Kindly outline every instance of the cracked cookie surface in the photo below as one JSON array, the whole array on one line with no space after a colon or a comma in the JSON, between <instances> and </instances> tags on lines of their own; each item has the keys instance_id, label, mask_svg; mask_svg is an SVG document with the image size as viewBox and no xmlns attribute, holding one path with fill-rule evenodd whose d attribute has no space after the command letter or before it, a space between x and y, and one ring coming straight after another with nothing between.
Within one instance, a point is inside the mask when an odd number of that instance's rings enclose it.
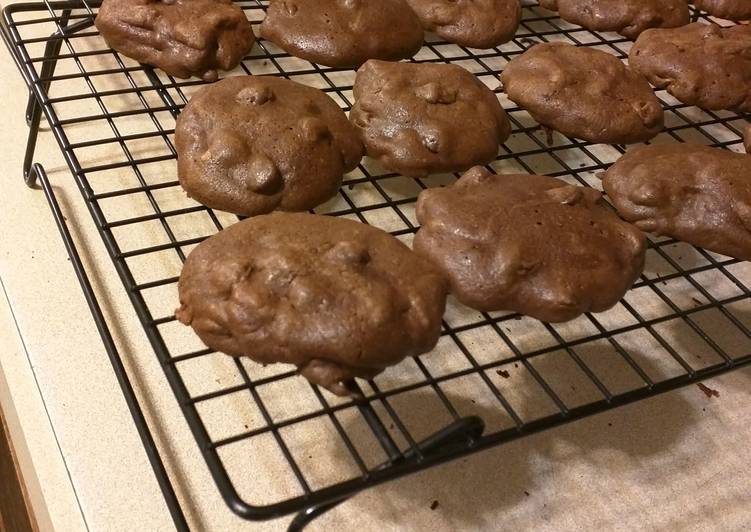
<instances>
[{"instance_id":1,"label":"cracked cookie surface","mask_svg":"<svg viewBox=\"0 0 751 532\"><path fill-rule=\"evenodd\" d=\"M560 43L544 43L535 45L509 63L501 75L501 80L508 97L527 111L541 124L569 136L597 143L623 144L644 141L654 137L663 129L664 119L663 109L646 79L627 67L613 55L595 49Z\"/></svg>"},{"instance_id":2,"label":"cracked cookie surface","mask_svg":"<svg viewBox=\"0 0 751 532\"><path fill-rule=\"evenodd\" d=\"M561 18L566 21L594 31L615 31L630 39L636 39L639 34L649 28L660 27L666 28L682 26L690 22L690 13L686 0L540 0L540 6L553 11L558 11Z\"/></svg>"},{"instance_id":3,"label":"cracked cookie surface","mask_svg":"<svg viewBox=\"0 0 751 532\"><path fill-rule=\"evenodd\" d=\"M575 186L551 177L532 175L494 175L479 166L465 173L453 186L422 191L417 202L417 217L422 226L414 239L414 251L431 259L449 278L452 292L460 302L482 311L511 310L545 321L560 322L573 319L584 312L602 312L616 304L642 272L645 255L645 237L637 228L621 220L601 202L601 193L590 188Z\"/></svg>"},{"instance_id":4,"label":"cracked cookie surface","mask_svg":"<svg viewBox=\"0 0 751 532\"><path fill-rule=\"evenodd\" d=\"M255 39L251 25L241 8L235 5L229 0L104 0L99 10L95 23L102 36L111 48L139 62L158 67L171 75L181 78L200 77L207 81L216 81L219 70L232 70L253 46Z\"/></svg>"},{"instance_id":5,"label":"cracked cookie surface","mask_svg":"<svg viewBox=\"0 0 751 532\"><path fill-rule=\"evenodd\" d=\"M349 394L342 382L357 377L370 378L406 357L430 351L438 341L447 288L446 281L434 267L394 237L379 229L347 219L299 213L275 213L248 219L233 225L200 244L188 257L179 280L180 307L175 314L181 322L192 327L201 339L212 348L234 356L247 356L260 363L287 363L296 365L305 377L339 395Z\"/></svg>"},{"instance_id":6,"label":"cracked cookie surface","mask_svg":"<svg viewBox=\"0 0 751 532\"><path fill-rule=\"evenodd\" d=\"M711 16L728 20L739 21L747 20L751 19L751 0L694 0L693 3L696 7L707 12Z\"/></svg>"},{"instance_id":7,"label":"cracked cookie surface","mask_svg":"<svg viewBox=\"0 0 751 532\"><path fill-rule=\"evenodd\" d=\"M681 102L712 110L726 109L751 113L751 26L738 25L728 28L722 28L715 24L694 23L680 28L647 30L639 37L629 53L629 65L648 79L651 84L660 89L665 89Z\"/></svg>"},{"instance_id":8,"label":"cracked cookie surface","mask_svg":"<svg viewBox=\"0 0 751 532\"><path fill-rule=\"evenodd\" d=\"M177 120L175 139L178 161L179 181L190 197L210 207L248 216L266 213L276 209L291 211L308 211L335 195L341 182L343 174L355 168L361 159L363 148L356 131L338 105L322 91L275 76L243 76L228 78L202 89L194 95Z\"/></svg>"},{"instance_id":9,"label":"cracked cookie surface","mask_svg":"<svg viewBox=\"0 0 751 532\"><path fill-rule=\"evenodd\" d=\"M376 2L368 0L271 0L265 18L260 27L260 35L294 56L316 63L338 68L356 68L369 59L374 58L394 61L411 57L422 47L424 34L420 21L405 0L380 0Z\"/></svg>"},{"instance_id":10,"label":"cracked cookie surface","mask_svg":"<svg viewBox=\"0 0 751 532\"><path fill-rule=\"evenodd\" d=\"M521 6L518 0L407 0L427 31L431 31L447 41L463 46L484 49L495 47L512 39L519 25L521 17Z\"/></svg>"},{"instance_id":11,"label":"cracked cookie surface","mask_svg":"<svg viewBox=\"0 0 751 532\"><path fill-rule=\"evenodd\" d=\"M719 253L744 260L751 260L751 156L722 149L693 144L678 143L641 146L630 150L607 170L602 185L621 216L643 230L670 237Z\"/></svg>"},{"instance_id":12,"label":"cracked cookie surface","mask_svg":"<svg viewBox=\"0 0 751 532\"><path fill-rule=\"evenodd\" d=\"M420 177L433 173L465 170L474 165L488 163L496 157L499 146L510 135L510 123L497 98L481 81L465 69L455 65L419 63L394 63L370 60L358 70L354 86L355 103L350 114L350 121L356 126L365 145L367 154L376 159L387 169L410 177Z\"/></svg>"}]
</instances>

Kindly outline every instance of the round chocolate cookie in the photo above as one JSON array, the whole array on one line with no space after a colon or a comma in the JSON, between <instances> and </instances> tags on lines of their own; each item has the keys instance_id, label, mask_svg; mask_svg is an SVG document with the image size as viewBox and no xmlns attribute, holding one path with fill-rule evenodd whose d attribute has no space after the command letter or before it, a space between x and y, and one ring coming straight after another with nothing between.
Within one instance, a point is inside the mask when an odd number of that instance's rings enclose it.
<instances>
[{"instance_id":1,"label":"round chocolate cookie","mask_svg":"<svg viewBox=\"0 0 751 532\"><path fill-rule=\"evenodd\" d=\"M265 18L260 27L260 35L294 56L316 63L339 68L356 68L371 58L395 61L413 56L422 46L424 34L420 21L405 0L285 0L271 0Z\"/></svg>"},{"instance_id":2,"label":"round chocolate cookie","mask_svg":"<svg viewBox=\"0 0 751 532\"><path fill-rule=\"evenodd\" d=\"M170 75L181 78L196 76L208 81L215 81L218 77L217 70L230 70L236 66L253 46L255 39L251 26L242 9L230 0L103 0L95 21L96 26L109 46L124 55L142 63L158 67Z\"/></svg>"},{"instance_id":3,"label":"round chocolate cookie","mask_svg":"<svg viewBox=\"0 0 751 532\"><path fill-rule=\"evenodd\" d=\"M468 47L484 49L495 47L512 39L518 27L521 17L521 8L519 0L406 0L416 13L426 30L433 32L449 42Z\"/></svg>"},{"instance_id":4,"label":"round chocolate cookie","mask_svg":"<svg viewBox=\"0 0 751 532\"><path fill-rule=\"evenodd\" d=\"M350 120L357 128L365 145L367 154L376 159L387 169L410 177L419 177L438 172L462 171L474 165L488 163L496 157L499 145L507 139L510 133L510 123L497 98L486 86L467 70L455 65L424 63L395 63L370 60L358 70L354 86L355 103L350 114Z\"/></svg>"},{"instance_id":5,"label":"round chocolate cookie","mask_svg":"<svg viewBox=\"0 0 751 532\"><path fill-rule=\"evenodd\" d=\"M303 376L339 395L350 393L343 383L355 377L370 378L406 357L430 351L439 338L447 288L446 281L434 267L394 237L379 229L347 219L298 213L274 213L244 220L202 242L186 260L178 285L181 306L175 313L180 322L190 326L209 347L234 356L247 356L262 364L285 363L296 365Z\"/></svg>"},{"instance_id":6,"label":"round chocolate cookie","mask_svg":"<svg viewBox=\"0 0 751 532\"><path fill-rule=\"evenodd\" d=\"M179 181L190 197L210 207L248 216L267 213L275 209L290 211L303 211L311 209L335 195L341 183L343 174L355 168L362 157L363 148L356 131L338 105L322 91L281 78L270 76L243 76L228 78L202 89L194 95L177 120L175 136Z\"/></svg>"},{"instance_id":7,"label":"round chocolate cookie","mask_svg":"<svg viewBox=\"0 0 751 532\"><path fill-rule=\"evenodd\" d=\"M689 23L690 19L689 9L686 0L540 0L540 5L548 10L558 11L561 18L566 21L594 31L614 31L630 39L636 39L639 34L649 28L660 27L667 28L681 26Z\"/></svg>"},{"instance_id":8,"label":"round chocolate cookie","mask_svg":"<svg viewBox=\"0 0 751 532\"><path fill-rule=\"evenodd\" d=\"M712 110L727 109L744 112L751 112L751 26L740 25L724 29L714 24L694 23L680 28L647 30L639 37L629 53L629 64L633 69L647 77L650 83L660 89L664 88L681 102Z\"/></svg>"},{"instance_id":9,"label":"round chocolate cookie","mask_svg":"<svg viewBox=\"0 0 751 532\"><path fill-rule=\"evenodd\" d=\"M534 175L493 175L483 168L476 167L467 172L454 184L445 188L424 190L418 198L417 217L422 226L414 240L414 251L433 260L449 279L452 291L460 302L482 311L511 310L545 321L560 322L573 319L584 312L604 311L615 305L642 272L645 256L645 238L638 229L620 219L602 204L600 193L594 189L574 186L554 178Z\"/></svg>"},{"instance_id":10,"label":"round chocolate cookie","mask_svg":"<svg viewBox=\"0 0 751 532\"><path fill-rule=\"evenodd\" d=\"M737 21L751 20L751 0L694 0L693 4L698 8L705 11L710 15L721 19Z\"/></svg>"},{"instance_id":11,"label":"round chocolate cookie","mask_svg":"<svg viewBox=\"0 0 751 532\"><path fill-rule=\"evenodd\" d=\"M597 143L623 144L644 141L654 137L664 128L664 114L659 102L645 79L629 69L613 55L598 50L561 43L541 43L533 46L508 64L501 76L505 91L510 99L529 112L531 116L541 124L569 136Z\"/></svg>"},{"instance_id":12,"label":"round chocolate cookie","mask_svg":"<svg viewBox=\"0 0 751 532\"><path fill-rule=\"evenodd\" d=\"M621 216L643 230L678 239L714 252L745 260L751 260L751 157L726 150L692 144L677 143L636 147L625 154L606 172L603 182L604 188Z\"/></svg>"}]
</instances>

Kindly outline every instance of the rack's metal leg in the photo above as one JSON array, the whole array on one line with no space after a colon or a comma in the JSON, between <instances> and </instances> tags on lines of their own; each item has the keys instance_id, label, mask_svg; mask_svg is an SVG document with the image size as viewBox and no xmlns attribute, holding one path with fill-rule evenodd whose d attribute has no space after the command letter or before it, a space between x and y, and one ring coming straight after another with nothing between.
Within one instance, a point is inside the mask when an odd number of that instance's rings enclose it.
<instances>
[{"instance_id":1,"label":"rack's metal leg","mask_svg":"<svg viewBox=\"0 0 751 532\"><path fill-rule=\"evenodd\" d=\"M417 447L424 456L439 452L451 446L470 446L481 436L484 430L484 422L480 417L471 416L460 419L419 443ZM339 500L320 505L312 506L297 514L288 527L288 532L301 532L308 524L321 515L337 506L349 498L349 496ZM383 469L395 464L415 459L415 452L407 451L400 459L382 464L378 469Z\"/></svg>"},{"instance_id":2,"label":"rack's metal leg","mask_svg":"<svg viewBox=\"0 0 751 532\"><path fill-rule=\"evenodd\" d=\"M33 114L28 137L26 151L23 166L23 174L24 180L27 186L32 187L35 185L37 178L36 173L32 168L32 164L34 157L41 117L41 112L38 111Z\"/></svg>"},{"instance_id":3,"label":"rack's metal leg","mask_svg":"<svg viewBox=\"0 0 751 532\"><path fill-rule=\"evenodd\" d=\"M52 35L46 44L40 76L42 80L42 91L45 95L49 88L50 82L49 78L53 76L62 44L61 36L65 33L74 33L92 25L93 21L87 19L68 27L71 10L67 9L62 12L59 22L60 28ZM41 119L42 110L33 91L30 92L25 115L27 124L30 128L23 168L24 179L27 185L32 186L35 181L29 175L35 151Z\"/></svg>"}]
</instances>

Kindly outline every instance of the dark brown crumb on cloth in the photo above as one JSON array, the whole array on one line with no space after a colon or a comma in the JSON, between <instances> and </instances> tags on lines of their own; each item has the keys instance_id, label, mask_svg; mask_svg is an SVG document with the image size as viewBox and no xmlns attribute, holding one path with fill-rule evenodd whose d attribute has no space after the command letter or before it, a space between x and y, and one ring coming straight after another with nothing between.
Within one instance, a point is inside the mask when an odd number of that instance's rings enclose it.
<instances>
[{"instance_id":1,"label":"dark brown crumb on cloth","mask_svg":"<svg viewBox=\"0 0 751 532\"><path fill-rule=\"evenodd\" d=\"M437 500L433 500L431 504L430 503L430 508L431 510L435 510L439 507L439 503Z\"/></svg>"},{"instance_id":2,"label":"dark brown crumb on cloth","mask_svg":"<svg viewBox=\"0 0 751 532\"><path fill-rule=\"evenodd\" d=\"M719 391L716 390L709 387L702 383L697 383L697 385L702 392L709 398L715 397L719 397L720 396Z\"/></svg>"}]
</instances>

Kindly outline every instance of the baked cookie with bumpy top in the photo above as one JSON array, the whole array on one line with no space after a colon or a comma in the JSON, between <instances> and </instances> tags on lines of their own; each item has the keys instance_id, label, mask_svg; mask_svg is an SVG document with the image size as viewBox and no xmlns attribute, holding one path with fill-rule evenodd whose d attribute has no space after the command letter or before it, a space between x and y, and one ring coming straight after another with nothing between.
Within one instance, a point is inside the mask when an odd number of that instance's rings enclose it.
<instances>
[{"instance_id":1,"label":"baked cookie with bumpy top","mask_svg":"<svg viewBox=\"0 0 751 532\"><path fill-rule=\"evenodd\" d=\"M404 0L271 0L265 18L260 27L260 35L294 56L323 65L342 68L356 68L372 58L394 61L411 57L421 48L424 38L424 33L419 19Z\"/></svg>"},{"instance_id":2,"label":"baked cookie with bumpy top","mask_svg":"<svg viewBox=\"0 0 751 532\"><path fill-rule=\"evenodd\" d=\"M745 260L751 260L751 156L722 149L687 143L675 143L636 147L625 154L604 174L603 186L621 216L643 230L671 237L714 252Z\"/></svg>"},{"instance_id":3,"label":"baked cookie with bumpy top","mask_svg":"<svg viewBox=\"0 0 751 532\"><path fill-rule=\"evenodd\" d=\"M645 260L645 237L637 228L619 219L601 200L601 193L593 189L571 185L555 178L535 175L495 175L480 167L474 167L449 187L423 190L418 198L417 218L422 225L414 240L415 251L433 261L449 278L451 290L460 302L482 311L512 310L547 322L561 322L573 319L582 313L604 311L616 304L639 276Z\"/></svg>"},{"instance_id":4,"label":"baked cookie with bumpy top","mask_svg":"<svg viewBox=\"0 0 751 532\"><path fill-rule=\"evenodd\" d=\"M711 16L728 20L738 21L751 20L751 0L694 0L693 2L696 7L707 12Z\"/></svg>"},{"instance_id":5,"label":"baked cookie with bumpy top","mask_svg":"<svg viewBox=\"0 0 751 532\"><path fill-rule=\"evenodd\" d=\"M649 28L668 28L681 26L690 23L690 13L686 0L540 0L541 7L558 12L560 17L566 21L594 31L614 31L630 39L636 39L640 33Z\"/></svg>"},{"instance_id":6,"label":"baked cookie with bumpy top","mask_svg":"<svg viewBox=\"0 0 751 532\"><path fill-rule=\"evenodd\" d=\"M518 0L407 0L421 21L425 29L452 43L473 48L485 49L495 47L511 40L516 32L521 18L521 6Z\"/></svg>"},{"instance_id":7,"label":"baked cookie with bumpy top","mask_svg":"<svg viewBox=\"0 0 751 532\"><path fill-rule=\"evenodd\" d=\"M202 89L194 95L177 120L175 136L180 184L192 198L210 207L248 216L267 213L273 210L300 211L310 210L335 195L341 183L343 174L355 168L362 157L363 147L355 130L340 107L322 91L282 78L271 76L243 76L228 78Z\"/></svg>"},{"instance_id":8,"label":"baked cookie with bumpy top","mask_svg":"<svg viewBox=\"0 0 751 532\"><path fill-rule=\"evenodd\" d=\"M181 306L175 314L181 322L190 326L209 347L233 356L246 356L260 363L286 363L296 365L304 377L340 396L351 393L345 383L355 377L370 378L406 357L430 351L439 339L447 289L446 281L432 265L388 233L371 226L341 218L298 213L273 213L244 220L205 240L187 257L178 285Z\"/></svg>"},{"instance_id":9,"label":"baked cookie with bumpy top","mask_svg":"<svg viewBox=\"0 0 751 532\"><path fill-rule=\"evenodd\" d=\"M499 146L510 135L510 123L497 98L479 79L458 65L423 63L395 63L370 60L358 70L353 90L355 99L350 118L365 145L367 155L376 159L387 169L410 177L420 177L432 173L462 171L474 165L488 163L496 157Z\"/></svg>"},{"instance_id":10,"label":"baked cookie with bumpy top","mask_svg":"<svg viewBox=\"0 0 751 532\"><path fill-rule=\"evenodd\" d=\"M664 127L664 112L652 89L644 78L627 67L615 56L599 50L562 43L543 43L535 45L510 61L500 77L509 98L527 111L541 124L569 136L597 143L621 144L645 141L657 135Z\"/></svg>"},{"instance_id":11,"label":"baked cookie with bumpy top","mask_svg":"<svg viewBox=\"0 0 751 532\"><path fill-rule=\"evenodd\" d=\"M251 25L241 8L229 0L103 0L95 21L96 26L109 46L122 54L142 63L155 66L176 77L185 78L196 76L208 81L215 81L218 77L218 70L230 70L236 66L253 46L255 39Z\"/></svg>"},{"instance_id":12,"label":"baked cookie with bumpy top","mask_svg":"<svg viewBox=\"0 0 751 532\"><path fill-rule=\"evenodd\" d=\"M739 25L728 28L722 28L715 24L694 23L680 28L647 30L639 37L629 53L629 65L648 79L651 84L660 89L665 89L681 102L712 110L726 109L743 112L751 112L751 26Z\"/></svg>"}]
</instances>

